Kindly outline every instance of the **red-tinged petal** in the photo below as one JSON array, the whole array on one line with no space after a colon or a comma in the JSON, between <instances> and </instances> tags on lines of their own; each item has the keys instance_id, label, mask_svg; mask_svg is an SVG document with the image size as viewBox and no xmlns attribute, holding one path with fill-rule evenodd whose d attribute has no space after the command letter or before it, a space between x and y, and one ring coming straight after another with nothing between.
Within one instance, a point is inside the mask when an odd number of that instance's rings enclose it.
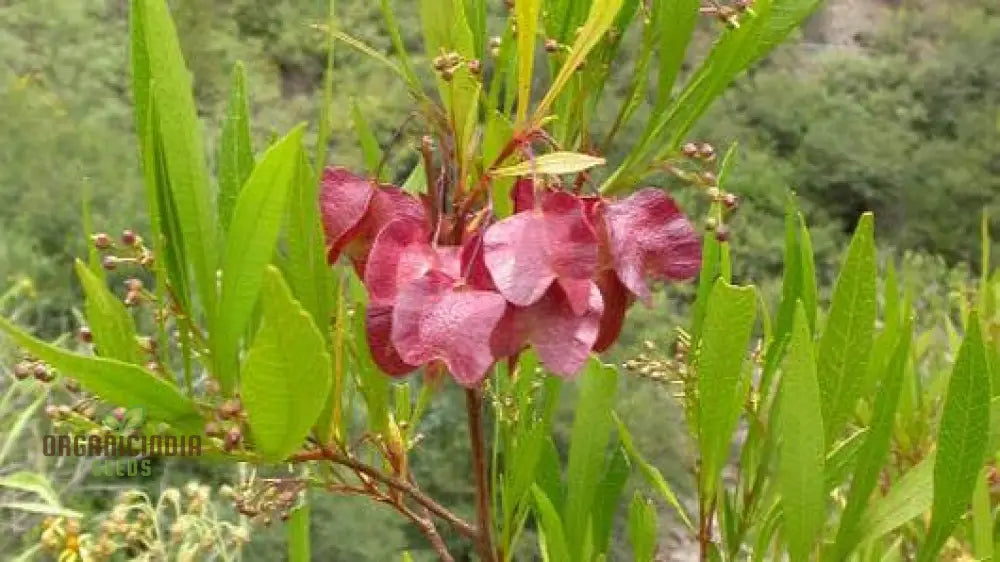
<instances>
[{"instance_id":1,"label":"red-tinged petal","mask_svg":"<svg viewBox=\"0 0 1000 562\"><path fill-rule=\"evenodd\" d=\"M601 292L604 308L600 323L600 329L593 348L597 352L603 352L616 342L623 326L626 313L634 300L634 298L627 288L623 285L613 271L605 270L598 277L596 282Z\"/></svg>"},{"instance_id":2,"label":"red-tinged petal","mask_svg":"<svg viewBox=\"0 0 1000 562\"><path fill-rule=\"evenodd\" d=\"M462 263L461 259L463 247L459 246L440 246L435 249L438 257L438 269L455 279L462 279Z\"/></svg>"},{"instance_id":3,"label":"red-tinged petal","mask_svg":"<svg viewBox=\"0 0 1000 562\"><path fill-rule=\"evenodd\" d=\"M372 303L390 305L394 300L400 287L422 276L439 265L438 255L428 242L429 234L424 224L410 219L397 219L386 225L376 237L371 249L364 274L364 281Z\"/></svg>"},{"instance_id":4,"label":"red-tinged petal","mask_svg":"<svg viewBox=\"0 0 1000 562\"><path fill-rule=\"evenodd\" d=\"M513 356L528 345L527 335L524 328L523 313L526 309L512 305L508 303L505 312L497 324L491 337L490 343L493 354L497 359Z\"/></svg>"},{"instance_id":5,"label":"red-tinged petal","mask_svg":"<svg viewBox=\"0 0 1000 562\"><path fill-rule=\"evenodd\" d=\"M609 247L615 270L624 285L648 303L651 297L645 277L657 280L686 280L697 274L701 260L701 246L694 228L669 196L654 187L638 191L625 200L609 204L605 207L604 215Z\"/></svg>"},{"instance_id":6,"label":"red-tinged petal","mask_svg":"<svg viewBox=\"0 0 1000 562\"><path fill-rule=\"evenodd\" d=\"M344 252L350 256L359 275L364 279L366 266L372 244L377 235L392 221L401 219L427 225L427 221L424 207L420 201L404 193L397 188L389 186L382 186L374 191L367 211L362 220L353 231L351 241L344 246Z\"/></svg>"},{"instance_id":7,"label":"red-tinged petal","mask_svg":"<svg viewBox=\"0 0 1000 562\"><path fill-rule=\"evenodd\" d=\"M541 297L556 278L548 251L547 233L544 218L541 214L534 211L527 211L513 215L492 225L487 229L484 237L485 245L484 259L493 280L501 294L511 303L521 306L531 305Z\"/></svg>"},{"instance_id":8,"label":"red-tinged petal","mask_svg":"<svg viewBox=\"0 0 1000 562\"><path fill-rule=\"evenodd\" d=\"M380 369L391 376L403 376L415 370L417 366L405 362L399 355L391 340L393 311L392 307L372 304L367 307L366 316L366 328L368 344L373 360Z\"/></svg>"},{"instance_id":9,"label":"red-tinged petal","mask_svg":"<svg viewBox=\"0 0 1000 562\"><path fill-rule=\"evenodd\" d=\"M497 293L458 287L450 276L438 271L432 271L423 277L410 283L399 292L393 318L392 341L405 363L422 364L435 360L441 360L461 385L472 386L480 382L494 361L490 348L490 337L507 306L505 300Z\"/></svg>"},{"instance_id":10,"label":"red-tinged petal","mask_svg":"<svg viewBox=\"0 0 1000 562\"><path fill-rule=\"evenodd\" d=\"M464 243L461 250L460 275L470 287L482 290L497 291L496 287L485 261L485 248L482 234L475 234Z\"/></svg>"},{"instance_id":11,"label":"red-tinged petal","mask_svg":"<svg viewBox=\"0 0 1000 562\"><path fill-rule=\"evenodd\" d=\"M328 251L328 260L331 264L336 261L344 247L351 239L366 213L376 188L368 179L355 175L343 168L330 167L324 170L319 197L320 206Z\"/></svg>"},{"instance_id":12,"label":"red-tinged petal","mask_svg":"<svg viewBox=\"0 0 1000 562\"><path fill-rule=\"evenodd\" d=\"M555 286L536 304L523 310L515 322L519 328L526 331L528 339L547 368L555 374L566 377L575 376L585 364L598 337L601 318L604 307L600 291L595 283L591 283L584 314L576 314L570 304L566 295Z\"/></svg>"},{"instance_id":13,"label":"red-tinged petal","mask_svg":"<svg viewBox=\"0 0 1000 562\"><path fill-rule=\"evenodd\" d=\"M534 183L531 179L525 178L521 178L516 181L511 193L514 204L514 212L519 213L523 211L529 210L534 208L535 196L535 190Z\"/></svg>"},{"instance_id":14,"label":"red-tinged petal","mask_svg":"<svg viewBox=\"0 0 1000 562\"><path fill-rule=\"evenodd\" d=\"M521 212L491 226L485 233L485 262L500 292L511 302L520 306L528 306L538 301L557 277L570 295L573 309L581 315L585 309L589 281L596 271L598 260L598 243L596 233L585 217L583 205L577 197L563 192L554 192L546 195L541 209Z\"/></svg>"}]
</instances>

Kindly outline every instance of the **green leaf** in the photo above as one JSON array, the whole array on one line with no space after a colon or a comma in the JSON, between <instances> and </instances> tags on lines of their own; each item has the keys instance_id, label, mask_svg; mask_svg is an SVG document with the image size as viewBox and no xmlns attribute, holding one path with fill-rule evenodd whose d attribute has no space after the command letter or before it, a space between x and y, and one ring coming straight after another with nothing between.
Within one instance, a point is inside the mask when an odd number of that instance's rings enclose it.
<instances>
[{"instance_id":1,"label":"green leaf","mask_svg":"<svg viewBox=\"0 0 1000 562\"><path fill-rule=\"evenodd\" d=\"M937 458L934 469L934 494L931 523L927 538L917 560L926 561L937 559L938 553L966 511L974 490L976 477L984 463L990 424L990 381L985 348L978 316L974 310L968 317L966 334L955 361L942 411L938 437Z\"/></svg>"},{"instance_id":2,"label":"green leaf","mask_svg":"<svg viewBox=\"0 0 1000 562\"><path fill-rule=\"evenodd\" d=\"M993 561L994 546L993 539L993 518L991 505L989 475L990 468L984 468L977 477L972 500L972 507L973 553L976 559L982 561Z\"/></svg>"},{"instance_id":3,"label":"green leaf","mask_svg":"<svg viewBox=\"0 0 1000 562\"><path fill-rule=\"evenodd\" d=\"M553 152L538 157L533 160L494 170L490 174L495 177L504 177L527 176L538 174L558 175L577 173L598 166L605 165L606 159L581 153L567 152Z\"/></svg>"},{"instance_id":4,"label":"green leaf","mask_svg":"<svg viewBox=\"0 0 1000 562\"><path fill-rule=\"evenodd\" d=\"M14 422L9 428L5 428L6 438L2 447L0 447L0 466L5 466L4 463L18 441L27 424L32 420L35 413L45 402L49 392L47 390L43 392L23 410L20 413Z\"/></svg>"},{"instance_id":5,"label":"green leaf","mask_svg":"<svg viewBox=\"0 0 1000 562\"><path fill-rule=\"evenodd\" d=\"M803 215L797 212L799 227L799 245L801 256L800 264L801 272L801 299L805 308L811 332L815 334L818 303L818 293L816 277L816 268L811 237Z\"/></svg>"},{"instance_id":6,"label":"green leaf","mask_svg":"<svg viewBox=\"0 0 1000 562\"><path fill-rule=\"evenodd\" d=\"M852 435L838 443L827 453L824 465L825 470L824 479L826 492L831 492L836 488L852 473L869 432L868 428L863 428L856 431Z\"/></svg>"},{"instance_id":7,"label":"green leaf","mask_svg":"<svg viewBox=\"0 0 1000 562\"><path fill-rule=\"evenodd\" d=\"M413 66L410 60L409 55L389 0L380 0L380 10L385 21L393 46L395 55L400 58L401 66L401 71L405 79L411 90L420 91L420 81L413 69Z\"/></svg>"},{"instance_id":8,"label":"green leaf","mask_svg":"<svg viewBox=\"0 0 1000 562\"><path fill-rule=\"evenodd\" d=\"M657 513L652 503L644 499L637 491L630 506L628 522L628 536L632 546L634 562L652 562L656 552L658 529Z\"/></svg>"},{"instance_id":9,"label":"green leaf","mask_svg":"<svg viewBox=\"0 0 1000 562\"><path fill-rule=\"evenodd\" d=\"M839 560L845 559L852 549L859 544L858 540L863 532L860 526L862 516L887 458L898 404L910 350L910 344L912 337L912 327L905 326L898 339L895 350L882 378L882 382L874 406L874 417L870 424L870 430L858 460L845 508L842 514L835 545L835 557Z\"/></svg>"},{"instance_id":10,"label":"green leaf","mask_svg":"<svg viewBox=\"0 0 1000 562\"><path fill-rule=\"evenodd\" d=\"M627 428L617 415L613 414L617 427L619 437L633 464L637 466L649 485L671 506L689 529L694 530L693 524L668 483L659 470L643 458L635 446L633 439Z\"/></svg>"},{"instance_id":11,"label":"green leaf","mask_svg":"<svg viewBox=\"0 0 1000 562\"><path fill-rule=\"evenodd\" d=\"M592 532L595 553L607 553L611 539L615 517L618 507L621 502L623 490L631 471L627 454L622 447L618 447L607 462L603 477L597 487L593 511Z\"/></svg>"},{"instance_id":12,"label":"green leaf","mask_svg":"<svg viewBox=\"0 0 1000 562\"><path fill-rule=\"evenodd\" d=\"M307 500L291 511L287 526L288 562L310 562L310 508Z\"/></svg>"},{"instance_id":13,"label":"green leaf","mask_svg":"<svg viewBox=\"0 0 1000 562\"><path fill-rule=\"evenodd\" d=\"M866 511L860 526L864 533L862 541L866 543L881 537L926 512L931 507L933 495L932 488L935 455L932 454L910 469L895 483L886 496L872 503Z\"/></svg>"},{"instance_id":14,"label":"green leaf","mask_svg":"<svg viewBox=\"0 0 1000 562\"><path fill-rule=\"evenodd\" d=\"M383 155L377 138L355 99L351 105L351 116L356 135L357 134L366 168L371 176L375 177L378 171Z\"/></svg>"},{"instance_id":15,"label":"green leaf","mask_svg":"<svg viewBox=\"0 0 1000 562\"><path fill-rule=\"evenodd\" d=\"M658 53L659 65L658 86L654 113L658 114L666 109L671 99L674 84L684 62L686 50L692 38L699 16L700 0L663 0L653 3L653 25L658 31Z\"/></svg>"},{"instance_id":16,"label":"green leaf","mask_svg":"<svg viewBox=\"0 0 1000 562\"><path fill-rule=\"evenodd\" d=\"M721 245L715 236L704 236L702 244L702 260L695 303L693 309L693 316L691 332L692 348L697 349L701 340L707 307L711 293L716 281L720 275L720 263Z\"/></svg>"},{"instance_id":17,"label":"green leaf","mask_svg":"<svg viewBox=\"0 0 1000 562\"><path fill-rule=\"evenodd\" d=\"M873 341L876 310L876 263L873 214L867 212L860 219L835 286L827 322L819 343L818 360L819 381L823 400L822 409L828 442L841 433L855 407L862 389Z\"/></svg>"},{"instance_id":18,"label":"green leaf","mask_svg":"<svg viewBox=\"0 0 1000 562\"><path fill-rule=\"evenodd\" d=\"M173 385L139 366L107 358L80 356L46 343L31 336L4 318L0 318L0 332L4 332L14 343L67 376L71 376L78 381L83 388L108 402L127 408L142 407L150 420L165 422L178 430L200 434L204 421L194 402L184 395Z\"/></svg>"},{"instance_id":19,"label":"green leaf","mask_svg":"<svg viewBox=\"0 0 1000 562\"><path fill-rule=\"evenodd\" d=\"M753 287L736 287L718 279L715 284L708 302L701 349L698 359L698 379L699 407L698 423L702 487L704 498L713 498L722 468L728 460L732 435L745 403L745 384L741 381L743 368L756 315L756 296Z\"/></svg>"},{"instance_id":20,"label":"green leaf","mask_svg":"<svg viewBox=\"0 0 1000 562\"><path fill-rule=\"evenodd\" d=\"M132 317L120 299L110 292L103 279L99 277L82 261L76 260L74 267L83 288L86 299L85 311L88 324L93 336L95 345L100 355L106 357L137 365L145 363L136 340L135 324Z\"/></svg>"},{"instance_id":21,"label":"green leaf","mask_svg":"<svg viewBox=\"0 0 1000 562\"><path fill-rule=\"evenodd\" d=\"M284 264L287 279L295 297L312 317L317 326L321 326L325 337L329 337L328 327L334 298L330 277L330 269L327 264L325 242L318 206L318 185L305 152L300 150L295 175L289 196L286 233L287 254Z\"/></svg>"},{"instance_id":22,"label":"green leaf","mask_svg":"<svg viewBox=\"0 0 1000 562\"><path fill-rule=\"evenodd\" d=\"M520 128L524 126L528 116L528 109L531 99L531 85L534 78L533 70L537 37L538 20L542 5L542 0L523 0L515 4L515 14L518 27L517 40L517 59L518 63L517 82L517 109L516 126Z\"/></svg>"},{"instance_id":23,"label":"green leaf","mask_svg":"<svg viewBox=\"0 0 1000 562\"><path fill-rule=\"evenodd\" d=\"M201 303L207 314L207 321L210 329L216 316L217 295L216 291L217 243L217 230L210 193L209 179L202 142L200 125L192 92L191 75L185 66L176 31L165 0L133 0L133 21L136 29L144 33L142 44L147 47L145 54L148 59L148 83L138 87L137 96L148 90L149 110L155 116L162 147L171 198L176 208L176 216L183 241L186 258L193 268Z\"/></svg>"},{"instance_id":24,"label":"green leaf","mask_svg":"<svg viewBox=\"0 0 1000 562\"><path fill-rule=\"evenodd\" d=\"M219 185L218 204L219 219L222 225L223 232L228 232L234 207L241 189L253 170L254 160L251 138L249 108L245 69L242 62L236 62L232 74L230 93L218 151L218 181Z\"/></svg>"},{"instance_id":25,"label":"green leaf","mask_svg":"<svg viewBox=\"0 0 1000 562\"><path fill-rule=\"evenodd\" d=\"M783 508L785 536L792 562L808 560L825 519L824 462L825 454L823 420L820 414L820 395L813 349L806 315L801 305L797 307L781 382L778 428L781 441L777 479Z\"/></svg>"},{"instance_id":26,"label":"green leaf","mask_svg":"<svg viewBox=\"0 0 1000 562\"><path fill-rule=\"evenodd\" d=\"M64 517L72 519L79 519L83 517L81 513L76 511L45 503L33 502L8 502L0 504L0 509L9 509L57 517Z\"/></svg>"},{"instance_id":27,"label":"green leaf","mask_svg":"<svg viewBox=\"0 0 1000 562\"><path fill-rule=\"evenodd\" d=\"M605 366L595 358L591 358L579 380L580 393L575 413L569 448L567 475L568 488L563 514L566 539L577 560L589 531L589 519L595 500L595 489L601 477L606 452L613 425L612 409L617 391L618 375L614 368Z\"/></svg>"},{"instance_id":28,"label":"green leaf","mask_svg":"<svg viewBox=\"0 0 1000 562\"><path fill-rule=\"evenodd\" d=\"M243 188L235 206L223 262L222 295L217 333L213 334L216 344L216 374L225 392L232 391L236 380L239 343L249 321L262 286L265 268L272 258L286 211L286 201L296 182L300 160L302 128L301 125L266 151Z\"/></svg>"},{"instance_id":29,"label":"green leaf","mask_svg":"<svg viewBox=\"0 0 1000 562\"><path fill-rule=\"evenodd\" d=\"M454 52L466 59L476 59L475 43L470 29L465 11L464 0L420 0L421 21L423 25L425 48L429 60L443 53ZM464 118L472 112L477 112L478 100L477 89L480 83L474 75L463 65L456 69L450 81L437 78L438 88L459 143L470 136L465 128ZM456 162L464 161L465 151L458 149L456 153Z\"/></svg>"},{"instance_id":30,"label":"green leaf","mask_svg":"<svg viewBox=\"0 0 1000 562\"><path fill-rule=\"evenodd\" d=\"M310 316L293 297L277 268L270 266L266 269L262 302L263 313L260 328L244 363L241 388L256 448L267 460L280 461L296 450L303 442L324 406L331 384L330 378L331 362L323 337Z\"/></svg>"},{"instance_id":31,"label":"green leaf","mask_svg":"<svg viewBox=\"0 0 1000 562\"><path fill-rule=\"evenodd\" d=\"M550 561L567 561L572 559L561 519L553 503L545 493L537 484L533 484L531 489L534 500L535 511L538 515L538 521L540 530L544 535L545 550Z\"/></svg>"},{"instance_id":32,"label":"green leaf","mask_svg":"<svg viewBox=\"0 0 1000 562\"><path fill-rule=\"evenodd\" d=\"M623 3L623 0L594 0L590 6L590 11L586 21L579 31L567 57L546 94L538 106L532 118L532 123L537 124L547 115L550 108L571 78L581 63L602 38L611 26Z\"/></svg>"},{"instance_id":33,"label":"green leaf","mask_svg":"<svg viewBox=\"0 0 1000 562\"><path fill-rule=\"evenodd\" d=\"M61 503L56 492L52 487L48 479L43 475L39 473L26 471L21 471L6 476L0 477L0 487L5 487L28 492L35 494L47 504L51 506L59 507Z\"/></svg>"}]
</instances>

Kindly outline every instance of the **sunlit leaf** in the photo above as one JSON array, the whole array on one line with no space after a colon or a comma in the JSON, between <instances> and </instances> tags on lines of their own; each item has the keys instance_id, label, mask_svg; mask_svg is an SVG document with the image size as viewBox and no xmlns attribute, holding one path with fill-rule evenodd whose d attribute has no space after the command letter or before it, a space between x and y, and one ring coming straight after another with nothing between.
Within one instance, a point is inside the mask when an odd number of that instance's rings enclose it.
<instances>
[{"instance_id":1,"label":"sunlit leaf","mask_svg":"<svg viewBox=\"0 0 1000 562\"><path fill-rule=\"evenodd\" d=\"M975 486L975 478L984 464L990 421L990 381L985 349L978 316L974 310L967 321L967 331L953 368L941 416L938 435L937 459L934 468L934 493L931 525L917 560L926 561L937 559L938 553L967 509Z\"/></svg>"},{"instance_id":2,"label":"sunlit leaf","mask_svg":"<svg viewBox=\"0 0 1000 562\"><path fill-rule=\"evenodd\" d=\"M330 359L324 339L310 316L293 297L290 290L276 268L268 266L264 280L261 327L245 360L241 384L242 396L250 422L255 448L266 458L275 461L283 459L301 445L323 408L330 388Z\"/></svg>"},{"instance_id":3,"label":"sunlit leaf","mask_svg":"<svg viewBox=\"0 0 1000 562\"><path fill-rule=\"evenodd\" d=\"M656 551L658 531L657 513L653 505L636 492L630 505L628 524L628 537L632 545L633 557L634 562L652 562Z\"/></svg>"},{"instance_id":4,"label":"sunlit leaf","mask_svg":"<svg viewBox=\"0 0 1000 562\"><path fill-rule=\"evenodd\" d=\"M103 279L99 277L86 265L78 259L75 263L75 270L83 288L86 299L85 309L87 321L93 337L95 346L99 355L133 364L145 364L136 339L136 331L133 319L121 300L109 290Z\"/></svg>"},{"instance_id":5,"label":"sunlit leaf","mask_svg":"<svg viewBox=\"0 0 1000 562\"><path fill-rule=\"evenodd\" d=\"M217 158L219 191L218 198L218 210L223 232L228 231L235 205L241 189L248 178L254 166L254 158L251 138L249 108L245 68L241 62L237 62L233 69L229 100L223 125Z\"/></svg>"},{"instance_id":6,"label":"sunlit leaf","mask_svg":"<svg viewBox=\"0 0 1000 562\"><path fill-rule=\"evenodd\" d=\"M812 342L805 313L800 304L796 312L781 380L778 428L781 441L777 481L781 496L785 534L792 562L809 560L825 518L824 463L825 453L823 425L824 421L820 413L820 395Z\"/></svg>"},{"instance_id":7,"label":"sunlit leaf","mask_svg":"<svg viewBox=\"0 0 1000 562\"><path fill-rule=\"evenodd\" d=\"M581 172L597 166L602 166L606 162L604 158L573 152L553 152L538 157L533 160L522 162L518 164L493 170L490 174L496 177L505 177L528 176L535 174L561 175Z\"/></svg>"}]
</instances>

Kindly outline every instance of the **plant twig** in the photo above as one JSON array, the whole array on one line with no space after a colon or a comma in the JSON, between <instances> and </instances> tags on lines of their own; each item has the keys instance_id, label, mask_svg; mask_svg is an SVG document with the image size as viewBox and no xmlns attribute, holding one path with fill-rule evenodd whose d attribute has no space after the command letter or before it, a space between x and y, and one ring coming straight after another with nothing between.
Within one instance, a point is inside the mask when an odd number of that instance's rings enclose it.
<instances>
[{"instance_id":1,"label":"plant twig","mask_svg":"<svg viewBox=\"0 0 1000 562\"><path fill-rule=\"evenodd\" d=\"M490 493L485 461L485 442L482 416L483 406L483 398L481 389L466 389L466 399L469 435L476 489L476 504L478 531L476 546L483 561L492 562L496 561L496 553L493 547L492 534L492 521L490 507Z\"/></svg>"},{"instance_id":2,"label":"plant twig","mask_svg":"<svg viewBox=\"0 0 1000 562\"><path fill-rule=\"evenodd\" d=\"M428 496L419 489L408 482L387 474L352 457L328 448L321 448L298 453L290 458L290 462L301 462L326 460L349 468L372 479L404 493L431 513L445 521L461 534L474 540L478 538L478 533L475 527L457 516Z\"/></svg>"}]
</instances>

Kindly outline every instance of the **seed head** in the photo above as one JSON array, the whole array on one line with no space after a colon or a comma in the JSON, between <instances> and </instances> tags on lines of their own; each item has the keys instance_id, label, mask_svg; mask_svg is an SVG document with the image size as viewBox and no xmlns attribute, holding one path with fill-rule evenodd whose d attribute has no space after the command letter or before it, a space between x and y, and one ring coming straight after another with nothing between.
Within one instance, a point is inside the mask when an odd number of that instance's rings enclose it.
<instances>
[{"instance_id":1,"label":"seed head","mask_svg":"<svg viewBox=\"0 0 1000 562\"><path fill-rule=\"evenodd\" d=\"M721 243L728 242L731 236L728 228L724 225L720 225L716 228L715 233L716 240Z\"/></svg>"},{"instance_id":2,"label":"seed head","mask_svg":"<svg viewBox=\"0 0 1000 562\"><path fill-rule=\"evenodd\" d=\"M683 145L682 150L683 155L688 158L693 158L698 156L699 152L699 146L692 142L689 142Z\"/></svg>"},{"instance_id":3,"label":"seed head","mask_svg":"<svg viewBox=\"0 0 1000 562\"><path fill-rule=\"evenodd\" d=\"M133 230L129 229L125 229L122 233L121 238L123 244L127 247L134 247L138 240L137 236Z\"/></svg>"},{"instance_id":4,"label":"seed head","mask_svg":"<svg viewBox=\"0 0 1000 562\"><path fill-rule=\"evenodd\" d=\"M53 404L50 404L45 407L45 412L46 416L51 420L56 421L61 419L59 407Z\"/></svg>"},{"instance_id":5,"label":"seed head","mask_svg":"<svg viewBox=\"0 0 1000 562\"><path fill-rule=\"evenodd\" d=\"M108 271L112 271L116 269L119 261L117 257L109 255L102 258L102 267Z\"/></svg>"},{"instance_id":6,"label":"seed head","mask_svg":"<svg viewBox=\"0 0 1000 562\"><path fill-rule=\"evenodd\" d=\"M698 156L706 160L710 160L714 158L716 154L714 147L708 143L702 143L698 148Z\"/></svg>"},{"instance_id":7,"label":"seed head","mask_svg":"<svg viewBox=\"0 0 1000 562\"><path fill-rule=\"evenodd\" d=\"M31 376L33 372L33 367L31 363L26 361L21 361L15 365L13 371L14 377L18 380L24 380Z\"/></svg>"},{"instance_id":8,"label":"seed head","mask_svg":"<svg viewBox=\"0 0 1000 562\"><path fill-rule=\"evenodd\" d=\"M50 382L54 378L47 366L42 363L36 363L33 368L33 374L36 379L42 382Z\"/></svg>"},{"instance_id":9,"label":"seed head","mask_svg":"<svg viewBox=\"0 0 1000 562\"><path fill-rule=\"evenodd\" d=\"M732 210L739 206L739 197L731 193L727 193L722 196L722 201L724 205L728 210Z\"/></svg>"},{"instance_id":10,"label":"seed head","mask_svg":"<svg viewBox=\"0 0 1000 562\"><path fill-rule=\"evenodd\" d=\"M205 431L206 435L213 437L217 437L222 435L221 429L218 423L213 421L206 423L205 427Z\"/></svg>"},{"instance_id":11,"label":"seed head","mask_svg":"<svg viewBox=\"0 0 1000 562\"><path fill-rule=\"evenodd\" d=\"M551 38L547 38L544 43L544 47L547 53L554 53L558 51L560 47L558 40Z\"/></svg>"},{"instance_id":12,"label":"seed head","mask_svg":"<svg viewBox=\"0 0 1000 562\"><path fill-rule=\"evenodd\" d=\"M490 38L489 43L489 47L492 48L498 48L501 46L502 40L499 36L495 36Z\"/></svg>"},{"instance_id":13,"label":"seed head","mask_svg":"<svg viewBox=\"0 0 1000 562\"><path fill-rule=\"evenodd\" d=\"M480 60L476 59L471 59L467 61L466 65L469 71L474 75L479 75L482 70L482 64Z\"/></svg>"},{"instance_id":14,"label":"seed head","mask_svg":"<svg viewBox=\"0 0 1000 562\"><path fill-rule=\"evenodd\" d=\"M124 420L125 415L126 411L124 407L119 407L112 410L111 414L116 420L120 422Z\"/></svg>"},{"instance_id":15,"label":"seed head","mask_svg":"<svg viewBox=\"0 0 1000 562\"><path fill-rule=\"evenodd\" d=\"M83 343L88 344L93 342L93 335L89 327L85 326L81 326L78 331L78 337L79 341Z\"/></svg>"},{"instance_id":16,"label":"seed head","mask_svg":"<svg viewBox=\"0 0 1000 562\"><path fill-rule=\"evenodd\" d=\"M449 67L441 70L440 75L444 81L449 82L453 79L455 71L453 67Z\"/></svg>"},{"instance_id":17,"label":"seed head","mask_svg":"<svg viewBox=\"0 0 1000 562\"><path fill-rule=\"evenodd\" d=\"M235 427L227 431L224 441L224 449L226 452L230 452L239 446L239 445L242 440L242 434L239 428Z\"/></svg>"},{"instance_id":18,"label":"seed head","mask_svg":"<svg viewBox=\"0 0 1000 562\"><path fill-rule=\"evenodd\" d=\"M103 233L98 233L92 236L92 242L97 250L106 250L112 247L112 241L108 234L101 232Z\"/></svg>"}]
</instances>

